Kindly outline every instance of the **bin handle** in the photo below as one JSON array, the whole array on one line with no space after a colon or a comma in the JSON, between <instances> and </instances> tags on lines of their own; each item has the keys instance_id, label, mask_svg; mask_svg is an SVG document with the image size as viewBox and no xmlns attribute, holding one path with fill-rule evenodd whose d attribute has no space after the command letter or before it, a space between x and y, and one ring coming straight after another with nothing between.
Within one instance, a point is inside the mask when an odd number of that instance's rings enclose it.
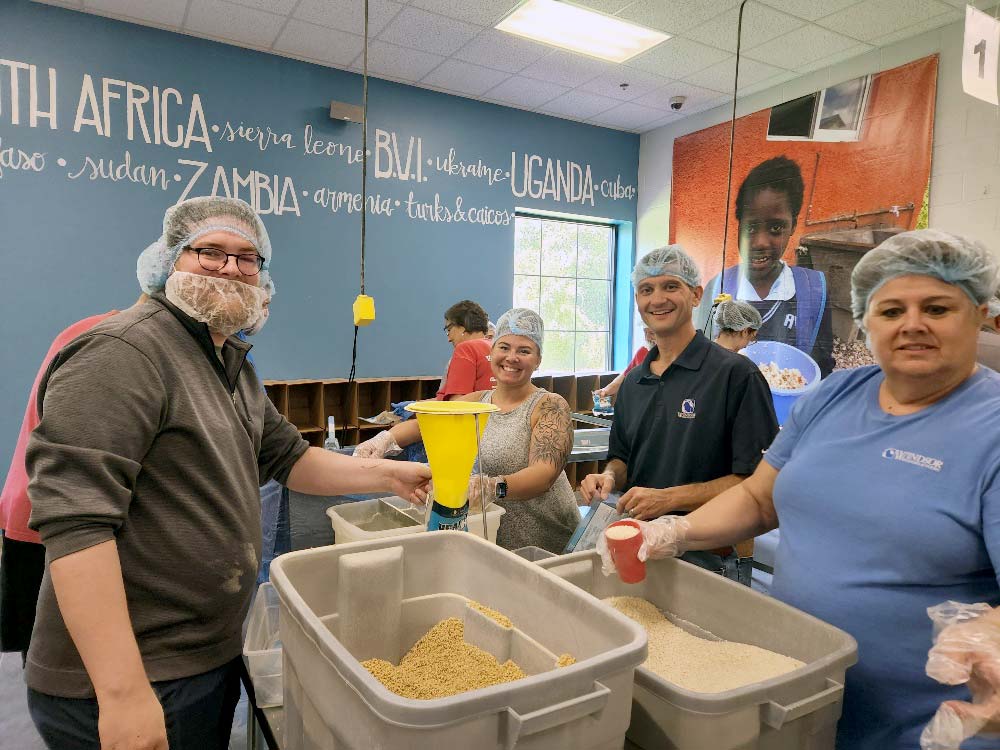
<instances>
[{"instance_id":1,"label":"bin handle","mask_svg":"<svg viewBox=\"0 0 1000 750\"><path fill-rule=\"evenodd\" d=\"M504 750L513 750L521 737L537 733L602 711L606 705L611 692L609 688L595 680L593 692L522 715L512 708L507 708L504 736L502 743Z\"/></svg>"},{"instance_id":2,"label":"bin handle","mask_svg":"<svg viewBox=\"0 0 1000 750\"><path fill-rule=\"evenodd\" d=\"M786 722L794 721L821 708L834 703L842 699L844 685L832 679L826 678L826 688L804 699L785 706L773 701L768 702L764 708L762 719L767 725L776 730L780 730Z\"/></svg>"}]
</instances>

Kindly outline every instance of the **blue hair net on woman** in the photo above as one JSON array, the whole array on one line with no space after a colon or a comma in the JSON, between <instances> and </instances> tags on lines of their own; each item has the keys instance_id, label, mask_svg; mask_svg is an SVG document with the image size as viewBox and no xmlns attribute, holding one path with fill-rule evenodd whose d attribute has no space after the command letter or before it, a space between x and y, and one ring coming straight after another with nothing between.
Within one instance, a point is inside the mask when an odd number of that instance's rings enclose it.
<instances>
[{"instance_id":1,"label":"blue hair net on woman","mask_svg":"<svg viewBox=\"0 0 1000 750\"><path fill-rule=\"evenodd\" d=\"M886 283L901 276L912 275L928 276L956 286L963 290L976 305L984 304L996 293L1000 276L1000 268L994 255L982 244L974 240L934 229L926 229L900 233L888 239L862 257L853 270L851 281L852 316L858 323L863 319L872 295Z\"/></svg>"},{"instance_id":2,"label":"blue hair net on woman","mask_svg":"<svg viewBox=\"0 0 1000 750\"><path fill-rule=\"evenodd\" d=\"M252 244L264 260L263 269L268 269L271 257L271 246L267 232L260 218L244 200L222 197L197 197L182 202L168 208L164 215L162 235L141 253L137 262L137 276L141 289L148 294L163 290L181 251L204 235L217 231L225 231L240 237Z\"/></svg>"},{"instance_id":3,"label":"blue hair net on woman","mask_svg":"<svg viewBox=\"0 0 1000 750\"><path fill-rule=\"evenodd\" d=\"M762 327L763 323L761 315L754 306L746 302L735 300L731 300L720 303L717 307L714 320L716 327L723 330L742 331L747 329L758 330Z\"/></svg>"},{"instance_id":4,"label":"blue hair net on woman","mask_svg":"<svg viewBox=\"0 0 1000 750\"><path fill-rule=\"evenodd\" d=\"M494 338L495 342L508 335L518 335L526 337L534 341L537 345L541 354L544 335L544 323L541 317L534 311L524 308L514 308L502 314L496 325L496 334Z\"/></svg>"}]
</instances>

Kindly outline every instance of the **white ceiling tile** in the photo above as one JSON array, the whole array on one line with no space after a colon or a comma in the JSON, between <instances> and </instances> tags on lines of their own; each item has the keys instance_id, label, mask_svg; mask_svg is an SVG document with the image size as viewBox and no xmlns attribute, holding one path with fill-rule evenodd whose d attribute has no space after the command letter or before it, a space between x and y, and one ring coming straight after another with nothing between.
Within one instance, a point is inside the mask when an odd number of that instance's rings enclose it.
<instances>
[{"instance_id":1,"label":"white ceiling tile","mask_svg":"<svg viewBox=\"0 0 1000 750\"><path fill-rule=\"evenodd\" d=\"M174 28L179 28L183 20L186 3L175 0L171 2L166 2L162 0L86 0L83 6L83 10L92 11L102 14L108 14L153 24L159 26L168 26Z\"/></svg>"},{"instance_id":2,"label":"white ceiling tile","mask_svg":"<svg viewBox=\"0 0 1000 750\"><path fill-rule=\"evenodd\" d=\"M856 40L833 32L818 26L810 24L746 51L746 57L790 70L801 70L803 65L857 47Z\"/></svg>"},{"instance_id":3,"label":"white ceiling tile","mask_svg":"<svg viewBox=\"0 0 1000 750\"><path fill-rule=\"evenodd\" d=\"M741 50L747 50L799 28L805 24L802 20L757 3L749 3L744 9L741 31ZM686 32L686 36L702 43L732 52L736 52L739 9L733 8Z\"/></svg>"},{"instance_id":4,"label":"white ceiling tile","mask_svg":"<svg viewBox=\"0 0 1000 750\"><path fill-rule=\"evenodd\" d=\"M520 3L520 0L476 0L472 2L468 0L409 0L412 6L433 12L445 16L481 26L492 26L499 22L505 15Z\"/></svg>"},{"instance_id":5,"label":"white ceiling tile","mask_svg":"<svg viewBox=\"0 0 1000 750\"><path fill-rule=\"evenodd\" d=\"M638 104L666 111L672 111L670 105L670 98L678 96L686 97L679 114L686 115L713 106L727 99L726 95L719 92L703 88L681 81L671 81L665 86L633 101Z\"/></svg>"},{"instance_id":6,"label":"white ceiling tile","mask_svg":"<svg viewBox=\"0 0 1000 750\"><path fill-rule=\"evenodd\" d=\"M472 39L480 31L479 27L412 7L405 7L378 36L381 41L443 55L451 55Z\"/></svg>"},{"instance_id":7,"label":"white ceiling tile","mask_svg":"<svg viewBox=\"0 0 1000 750\"><path fill-rule=\"evenodd\" d=\"M632 130L636 130L641 127L663 119L663 111L642 106L634 103L630 102L621 104L616 107L591 118L590 122L595 124Z\"/></svg>"},{"instance_id":8,"label":"white ceiling tile","mask_svg":"<svg viewBox=\"0 0 1000 750\"><path fill-rule=\"evenodd\" d=\"M541 109L547 113L579 119L586 119L617 106L621 103L620 100L573 90L545 104Z\"/></svg>"},{"instance_id":9,"label":"white ceiling tile","mask_svg":"<svg viewBox=\"0 0 1000 750\"><path fill-rule=\"evenodd\" d=\"M508 33L492 29L488 29L483 31L452 56L457 59L482 65L512 73L518 72L552 51L552 48Z\"/></svg>"},{"instance_id":10,"label":"white ceiling tile","mask_svg":"<svg viewBox=\"0 0 1000 750\"><path fill-rule=\"evenodd\" d=\"M669 83L670 79L634 68L617 66L606 73L580 86L578 90L625 101L635 100L639 97L654 91ZM620 88L622 83L629 83L625 89Z\"/></svg>"},{"instance_id":11,"label":"white ceiling tile","mask_svg":"<svg viewBox=\"0 0 1000 750\"><path fill-rule=\"evenodd\" d=\"M287 15L295 6L297 0L229 0L233 3L261 10L283 15ZM185 0L181 0L181 4L186 4ZM166 0L169 2L176 2L176 0Z\"/></svg>"},{"instance_id":12,"label":"white ceiling tile","mask_svg":"<svg viewBox=\"0 0 1000 750\"><path fill-rule=\"evenodd\" d=\"M666 114L664 118L647 124L638 129L638 132L644 133L669 125L671 125L682 119L685 115L677 113Z\"/></svg>"},{"instance_id":13,"label":"white ceiling tile","mask_svg":"<svg viewBox=\"0 0 1000 750\"><path fill-rule=\"evenodd\" d=\"M517 105L523 107L536 108L569 90L567 87L547 82L516 76L512 76L485 94L485 98L499 102Z\"/></svg>"},{"instance_id":14,"label":"white ceiling tile","mask_svg":"<svg viewBox=\"0 0 1000 750\"><path fill-rule=\"evenodd\" d=\"M684 80L695 85L724 93L731 93L733 88L735 69L735 56L731 58L685 78ZM776 76L784 71L776 67L745 58L740 60L739 77L740 90L753 86L765 80Z\"/></svg>"},{"instance_id":15,"label":"white ceiling tile","mask_svg":"<svg viewBox=\"0 0 1000 750\"><path fill-rule=\"evenodd\" d=\"M873 44L877 46L887 46L899 41L917 36L923 33L963 19L965 14L961 11L956 10L934 18L926 20L872 40Z\"/></svg>"},{"instance_id":16,"label":"white ceiling tile","mask_svg":"<svg viewBox=\"0 0 1000 750\"><path fill-rule=\"evenodd\" d=\"M634 0L573 0L574 4L588 8L609 15L614 15L634 2Z\"/></svg>"},{"instance_id":17,"label":"white ceiling tile","mask_svg":"<svg viewBox=\"0 0 1000 750\"><path fill-rule=\"evenodd\" d=\"M401 47L372 39L369 43L369 73L378 76L384 76L398 81L417 82L445 59L437 55ZM361 71L363 62L359 56L352 65L352 69Z\"/></svg>"},{"instance_id":18,"label":"white ceiling tile","mask_svg":"<svg viewBox=\"0 0 1000 750\"><path fill-rule=\"evenodd\" d=\"M260 48L266 48L271 46L285 20L283 16L275 15L237 5L221 0L192 0L184 27L189 32Z\"/></svg>"},{"instance_id":19,"label":"white ceiling tile","mask_svg":"<svg viewBox=\"0 0 1000 750\"><path fill-rule=\"evenodd\" d=\"M938 0L865 0L867 1L817 20L818 24L839 33L866 42L894 33L904 26L916 24L952 11L952 7Z\"/></svg>"},{"instance_id":20,"label":"white ceiling tile","mask_svg":"<svg viewBox=\"0 0 1000 750\"><path fill-rule=\"evenodd\" d=\"M576 87L618 66L609 63L582 55L562 50L557 50L550 54L540 59L520 72L524 76L571 87Z\"/></svg>"},{"instance_id":21,"label":"white ceiling tile","mask_svg":"<svg viewBox=\"0 0 1000 750\"><path fill-rule=\"evenodd\" d=\"M345 67L349 65L363 50L363 37L333 29L290 19L274 44L272 49L294 56Z\"/></svg>"},{"instance_id":22,"label":"white ceiling tile","mask_svg":"<svg viewBox=\"0 0 1000 750\"><path fill-rule=\"evenodd\" d=\"M664 42L645 53L628 61L625 65L672 79L679 79L732 57L728 52L701 44L684 38L674 37Z\"/></svg>"},{"instance_id":23,"label":"white ceiling tile","mask_svg":"<svg viewBox=\"0 0 1000 750\"><path fill-rule=\"evenodd\" d=\"M740 0L637 0L618 14L622 18L629 20L635 23L672 34L681 33L718 15L737 5Z\"/></svg>"},{"instance_id":24,"label":"white ceiling tile","mask_svg":"<svg viewBox=\"0 0 1000 750\"><path fill-rule=\"evenodd\" d=\"M356 0L302 0L293 12L294 17L304 21L341 30L360 35L364 34L363 2ZM369 0L369 37L378 35L403 6L391 0Z\"/></svg>"},{"instance_id":25,"label":"white ceiling tile","mask_svg":"<svg viewBox=\"0 0 1000 750\"><path fill-rule=\"evenodd\" d=\"M857 4L860 0L759 0L763 3L781 11L808 21L812 21L839 11L850 6Z\"/></svg>"},{"instance_id":26,"label":"white ceiling tile","mask_svg":"<svg viewBox=\"0 0 1000 750\"><path fill-rule=\"evenodd\" d=\"M468 95L478 96L493 88L509 77L507 73L456 60L446 60L422 79L421 83Z\"/></svg>"}]
</instances>

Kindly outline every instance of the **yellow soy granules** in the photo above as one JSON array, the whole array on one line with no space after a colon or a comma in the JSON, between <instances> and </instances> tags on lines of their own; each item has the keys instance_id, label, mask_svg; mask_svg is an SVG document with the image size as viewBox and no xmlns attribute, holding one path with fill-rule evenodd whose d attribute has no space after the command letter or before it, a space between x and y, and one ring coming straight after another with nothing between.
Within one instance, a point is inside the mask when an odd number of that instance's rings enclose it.
<instances>
[{"instance_id":1,"label":"yellow soy granules","mask_svg":"<svg viewBox=\"0 0 1000 750\"><path fill-rule=\"evenodd\" d=\"M643 626L648 634L648 657L642 666L675 685L695 692L716 693L739 688L785 674L804 665L801 661L748 644L725 641L711 641L696 636L671 623L654 604L638 597L612 597L603 600Z\"/></svg>"},{"instance_id":2,"label":"yellow soy granules","mask_svg":"<svg viewBox=\"0 0 1000 750\"><path fill-rule=\"evenodd\" d=\"M477 602L470 600L467 605L489 617L505 628L513 628L513 623L509 618L495 610Z\"/></svg>"},{"instance_id":3,"label":"yellow soy granules","mask_svg":"<svg viewBox=\"0 0 1000 750\"><path fill-rule=\"evenodd\" d=\"M572 665L576 663L576 659L571 654L565 653L560 655L556 663L556 667L560 668Z\"/></svg>"},{"instance_id":4,"label":"yellow soy granules","mask_svg":"<svg viewBox=\"0 0 1000 750\"><path fill-rule=\"evenodd\" d=\"M417 642L396 666L386 660L372 659L362 662L363 666L390 691L403 697L426 700L445 697L520 679L527 676L511 659L501 664L490 653L464 642L464 623L457 618L448 618L438 623Z\"/></svg>"}]
</instances>

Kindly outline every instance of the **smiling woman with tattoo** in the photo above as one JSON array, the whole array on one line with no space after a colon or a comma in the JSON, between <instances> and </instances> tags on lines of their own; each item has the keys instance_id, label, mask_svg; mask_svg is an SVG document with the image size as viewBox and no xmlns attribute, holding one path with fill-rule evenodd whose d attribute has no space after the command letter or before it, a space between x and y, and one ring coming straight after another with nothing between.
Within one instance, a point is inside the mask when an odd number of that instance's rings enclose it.
<instances>
[{"instance_id":1,"label":"smiling woman with tattoo","mask_svg":"<svg viewBox=\"0 0 1000 750\"><path fill-rule=\"evenodd\" d=\"M573 445L573 431L569 406L562 397L534 386L530 379L541 363L543 324L541 318L530 310L515 308L500 317L491 353L491 365L497 384L494 390L471 393L458 399L494 403L501 410L490 415L481 442L486 496L506 509L498 531L497 543L509 550L531 545L541 547L557 554L562 552L580 519L574 494L563 471ZM354 456L382 458L420 439L419 426L415 419L399 424L358 446ZM470 502L475 508L481 495L479 476L474 474L469 487Z\"/></svg>"}]
</instances>

